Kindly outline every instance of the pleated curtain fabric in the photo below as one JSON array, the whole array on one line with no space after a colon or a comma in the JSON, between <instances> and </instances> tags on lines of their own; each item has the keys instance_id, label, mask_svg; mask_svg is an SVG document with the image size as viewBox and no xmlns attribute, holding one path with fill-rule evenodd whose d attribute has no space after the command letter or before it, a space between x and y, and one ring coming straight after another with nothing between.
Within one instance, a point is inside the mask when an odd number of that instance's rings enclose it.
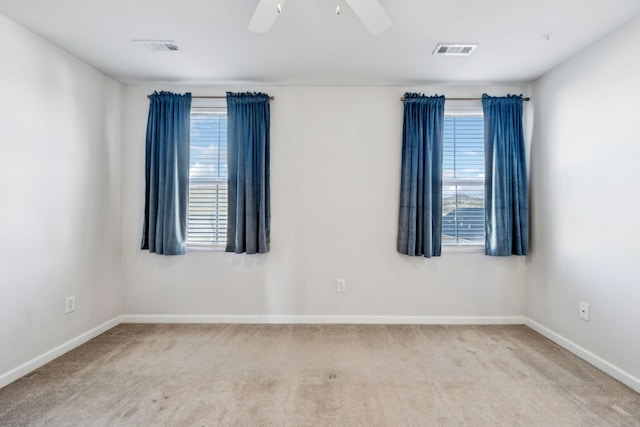
<instances>
[{"instance_id":1,"label":"pleated curtain fabric","mask_svg":"<svg viewBox=\"0 0 640 427\"><path fill-rule=\"evenodd\" d=\"M229 194L228 227L226 252L254 254L268 252L270 243L270 153L270 114L269 95L262 93L235 93L227 92L227 103L228 126L227 133L227 147Z\"/></svg>"},{"instance_id":2,"label":"pleated curtain fabric","mask_svg":"<svg viewBox=\"0 0 640 427\"><path fill-rule=\"evenodd\" d=\"M528 190L523 127L522 123L523 107L523 96L510 95L505 97L492 97L484 94L482 98L484 117L485 141L485 226L486 230L485 245L485 254L494 256L527 255L528 251L529 227Z\"/></svg>"},{"instance_id":3,"label":"pleated curtain fabric","mask_svg":"<svg viewBox=\"0 0 640 427\"><path fill-rule=\"evenodd\" d=\"M442 211L442 171L444 108L445 100L444 96L428 97L420 94L408 93L404 95L404 109L402 151L401 186L397 248L398 252L412 256L423 256L428 258L441 255Z\"/></svg>"},{"instance_id":4,"label":"pleated curtain fabric","mask_svg":"<svg viewBox=\"0 0 640 427\"><path fill-rule=\"evenodd\" d=\"M151 94L146 136L145 199L145 213L141 249L164 255L175 255L184 254L186 250L187 210L189 167L190 121L191 93L180 95L166 92Z\"/></svg>"}]
</instances>

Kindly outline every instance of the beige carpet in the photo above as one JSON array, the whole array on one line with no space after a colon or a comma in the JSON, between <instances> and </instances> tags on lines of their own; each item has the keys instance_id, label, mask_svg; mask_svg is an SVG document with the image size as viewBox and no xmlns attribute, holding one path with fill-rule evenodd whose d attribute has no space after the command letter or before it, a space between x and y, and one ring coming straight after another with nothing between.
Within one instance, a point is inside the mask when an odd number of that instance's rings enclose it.
<instances>
[{"instance_id":1,"label":"beige carpet","mask_svg":"<svg viewBox=\"0 0 640 427\"><path fill-rule=\"evenodd\" d=\"M640 395L524 326L390 326L368 325L156 325L122 324L0 390L0 425L103 426L502 426L640 426Z\"/></svg>"}]
</instances>

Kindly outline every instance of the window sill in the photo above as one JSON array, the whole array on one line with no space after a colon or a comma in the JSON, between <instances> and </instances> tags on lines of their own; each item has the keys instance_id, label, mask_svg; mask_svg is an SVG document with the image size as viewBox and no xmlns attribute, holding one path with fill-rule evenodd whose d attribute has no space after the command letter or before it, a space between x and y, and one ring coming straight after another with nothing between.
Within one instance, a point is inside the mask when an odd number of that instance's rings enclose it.
<instances>
[{"instance_id":1,"label":"window sill","mask_svg":"<svg viewBox=\"0 0 640 427\"><path fill-rule=\"evenodd\" d=\"M457 252L470 253L484 253L484 249L485 249L484 245L442 245L442 252L446 252L453 253Z\"/></svg>"},{"instance_id":2,"label":"window sill","mask_svg":"<svg viewBox=\"0 0 640 427\"><path fill-rule=\"evenodd\" d=\"M187 252L225 252L226 247L224 246L189 246L188 244L187 248Z\"/></svg>"}]
</instances>

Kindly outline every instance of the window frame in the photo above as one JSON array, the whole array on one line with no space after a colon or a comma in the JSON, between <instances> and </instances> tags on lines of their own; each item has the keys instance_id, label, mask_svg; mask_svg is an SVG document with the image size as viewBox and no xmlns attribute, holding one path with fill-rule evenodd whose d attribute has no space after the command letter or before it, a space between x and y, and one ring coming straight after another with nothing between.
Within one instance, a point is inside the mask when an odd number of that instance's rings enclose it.
<instances>
[{"instance_id":1,"label":"window frame","mask_svg":"<svg viewBox=\"0 0 640 427\"><path fill-rule=\"evenodd\" d=\"M224 99L204 98L206 99L193 99L191 107L190 120L193 113L203 113L209 111L217 113L224 112L226 116L227 109L226 100ZM226 248L226 241L208 244L189 241L189 208L190 204L188 199L187 204L187 228L186 243L188 251L220 252L224 252ZM207 180L207 182L216 185L222 184L227 186L227 195L228 193L228 178L214 178L211 180ZM191 187L192 183L191 178L191 163L190 161L189 174L189 191L191 194ZM190 148L190 160L191 158L191 147Z\"/></svg>"},{"instance_id":2,"label":"window frame","mask_svg":"<svg viewBox=\"0 0 640 427\"><path fill-rule=\"evenodd\" d=\"M467 102L450 107L445 104L445 119L447 116L464 117L484 117L481 102ZM443 195L445 187L452 186L469 186L481 188L483 195L483 199L486 204L485 193L485 178L444 178L444 167L443 165L442 189ZM474 242L447 242L442 238L442 249L451 252L479 252L484 250L485 244L485 240ZM486 224L483 224L483 230L486 230ZM484 132L483 134L483 147L484 145ZM483 158L484 162L485 165L487 160ZM442 237L444 236L444 229L442 232ZM442 215L443 221L445 215Z\"/></svg>"}]
</instances>

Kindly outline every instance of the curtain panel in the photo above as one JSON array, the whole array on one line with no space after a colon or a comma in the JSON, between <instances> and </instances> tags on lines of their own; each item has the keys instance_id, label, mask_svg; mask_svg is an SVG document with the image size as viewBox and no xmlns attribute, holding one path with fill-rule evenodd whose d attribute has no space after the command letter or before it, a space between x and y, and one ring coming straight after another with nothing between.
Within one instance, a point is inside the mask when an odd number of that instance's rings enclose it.
<instances>
[{"instance_id":1,"label":"curtain panel","mask_svg":"<svg viewBox=\"0 0 640 427\"><path fill-rule=\"evenodd\" d=\"M144 222L141 249L158 254L169 255L185 254L186 248L187 210L189 167L190 119L191 93L180 95L167 92L155 92L150 97L150 103L146 134L145 193L145 205Z\"/></svg>"},{"instance_id":2,"label":"curtain panel","mask_svg":"<svg viewBox=\"0 0 640 427\"><path fill-rule=\"evenodd\" d=\"M227 103L228 126L227 133L229 201L227 243L225 251L230 252L251 254L268 252L270 241L270 186L269 182L270 170L270 114L269 95L262 93L235 93L227 92Z\"/></svg>"},{"instance_id":3,"label":"curtain panel","mask_svg":"<svg viewBox=\"0 0 640 427\"><path fill-rule=\"evenodd\" d=\"M428 97L420 94L406 93L404 103L402 150L401 183L397 247L398 252L412 256L432 257L441 255L442 212L442 171L444 110L445 96Z\"/></svg>"},{"instance_id":4,"label":"curtain panel","mask_svg":"<svg viewBox=\"0 0 640 427\"><path fill-rule=\"evenodd\" d=\"M524 255L528 253L529 224L528 195L524 137L522 121L523 109L523 96L510 95L505 97L491 97L485 94L482 98L484 117L485 139L485 254L495 256Z\"/></svg>"}]
</instances>

